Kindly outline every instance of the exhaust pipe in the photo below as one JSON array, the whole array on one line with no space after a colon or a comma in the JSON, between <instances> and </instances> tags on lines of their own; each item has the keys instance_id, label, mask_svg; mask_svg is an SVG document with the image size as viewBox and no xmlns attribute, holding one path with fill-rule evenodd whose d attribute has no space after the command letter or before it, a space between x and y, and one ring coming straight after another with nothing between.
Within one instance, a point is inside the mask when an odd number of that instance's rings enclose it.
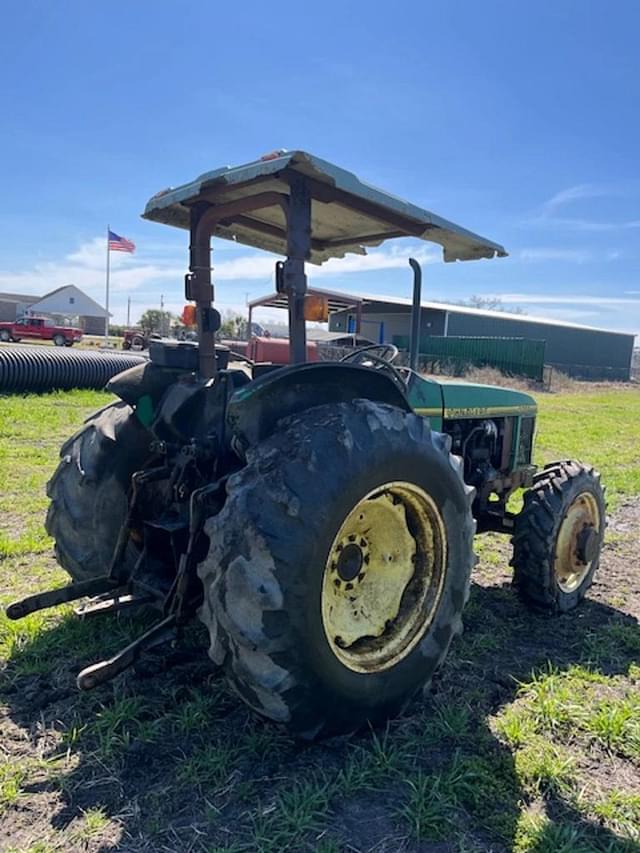
<instances>
[{"instance_id":1,"label":"exhaust pipe","mask_svg":"<svg viewBox=\"0 0 640 853\"><path fill-rule=\"evenodd\" d=\"M413 270L414 276L413 299L411 319L410 354L409 364L412 370L416 371L418 366L418 361L420 338L421 304L421 295L422 273L421 267L418 261L413 258L409 258L409 263Z\"/></svg>"}]
</instances>

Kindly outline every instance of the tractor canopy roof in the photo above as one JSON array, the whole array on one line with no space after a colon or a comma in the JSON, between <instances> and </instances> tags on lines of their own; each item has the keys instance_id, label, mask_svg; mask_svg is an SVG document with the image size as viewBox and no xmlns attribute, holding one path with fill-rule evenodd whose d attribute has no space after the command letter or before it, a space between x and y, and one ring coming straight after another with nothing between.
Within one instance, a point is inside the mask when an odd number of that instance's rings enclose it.
<instances>
[{"instance_id":1,"label":"tractor canopy roof","mask_svg":"<svg viewBox=\"0 0 640 853\"><path fill-rule=\"evenodd\" d=\"M366 246L376 246L390 238L411 237L432 241L443 246L444 261L468 260L507 256L502 246L467 230L435 214L361 181L356 175L306 152L297 150L288 152L278 151L245 165L222 168L202 174L190 183L161 191L150 199L143 214L144 218L186 229L190 228L190 207L199 202L217 205L248 198L268 191L289 195L289 178L296 173L306 176L312 200L312 244L310 260L316 264L351 253L366 254ZM286 224L282 206L276 203L217 224L213 235L286 256L287 241Z\"/></svg>"}]
</instances>

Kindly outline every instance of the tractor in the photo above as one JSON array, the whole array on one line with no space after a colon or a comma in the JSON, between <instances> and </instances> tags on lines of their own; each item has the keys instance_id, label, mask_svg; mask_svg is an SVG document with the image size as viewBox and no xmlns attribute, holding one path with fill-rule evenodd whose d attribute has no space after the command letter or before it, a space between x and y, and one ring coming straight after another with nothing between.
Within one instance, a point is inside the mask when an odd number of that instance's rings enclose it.
<instances>
[{"instance_id":1,"label":"tractor","mask_svg":"<svg viewBox=\"0 0 640 853\"><path fill-rule=\"evenodd\" d=\"M323 318L326 306L308 291L305 267L407 236L441 244L445 262L505 257L504 247L361 181L353 174L303 151L278 151L253 162L206 173L189 183L157 193L147 204L143 218L190 230L190 253L184 293L195 313L199 342L150 341L150 360L113 377L107 388L119 399L97 412L62 446L58 468L49 483L46 528L55 541L56 559L72 578L70 585L27 597L7 608L10 619L65 602L84 600L80 613L111 613L138 606L157 614L151 627L112 658L88 665L76 678L80 689L90 689L121 673L149 649L175 640L189 621L199 617L209 633L209 654L239 696L260 715L284 725L293 735L307 739L352 731L397 715L430 680L460 630L474 563L474 535L493 530L511 536L515 587L526 604L549 613L565 613L581 602L598 566L605 527L605 501L599 475L591 466L563 459L536 471L532 459L537 407L532 396L515 390L425 378L417 372L421 270L415 260L410 367L400 366L391 343L355 349L338 362L307 362L306 320ZM275 263L276 289L288 298L289 364L255 363L214 342L221 317L213 306L211 237L224 238L286 258ZM521 511L510 510L509 497L523 490Z\"/></svg>"}]
</instances>

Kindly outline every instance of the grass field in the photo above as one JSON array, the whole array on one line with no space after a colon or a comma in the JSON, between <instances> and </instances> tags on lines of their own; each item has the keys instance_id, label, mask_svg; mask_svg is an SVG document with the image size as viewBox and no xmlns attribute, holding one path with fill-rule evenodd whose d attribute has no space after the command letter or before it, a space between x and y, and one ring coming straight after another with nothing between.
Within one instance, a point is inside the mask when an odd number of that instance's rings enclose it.
<instances>
[{"instance_id":1,"label":"grass field","mask_svg":"<svg viewBox=\"0 0 640 853\"><path fill-rule=\"evenodd\" d=\"M574 613L554 619L527 611L510 589L509 541L492 533L476 540L480 560L465 617L466 628L426 697L414 701L403 717L378 730L304 746L292 742L277 726L255 719L230 692L206 656L204 632L194 625L185 650L172 652L173 669L166 670L163 658L150 656L135 672L88 694L75 689L75 673L87 663L115 650L143 630L143 619L108 618L79 622L66 607L11 623L0 615L0 850L7 851L244 851L433 851L535 851L541 853L640 851L640 582L640 392L600 389L591 392L539 396L538 462L575 456L595 463L607 484L611 517L600 572L586 602ZM66 580L51 556L51 543L41 527L47 504L44 487L55 465L59 445L89 413L110 400L99 392L71 392L32 397L0 398L0 603Z\"/></svg>"}]
</instances>

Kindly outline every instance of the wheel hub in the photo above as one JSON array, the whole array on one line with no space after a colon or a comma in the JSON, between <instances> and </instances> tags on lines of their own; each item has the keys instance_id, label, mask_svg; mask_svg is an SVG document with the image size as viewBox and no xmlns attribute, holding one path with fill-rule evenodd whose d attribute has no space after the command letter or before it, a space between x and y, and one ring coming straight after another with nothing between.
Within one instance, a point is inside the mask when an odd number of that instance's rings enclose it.
<instances>
[{"instance_id":1,"label":"wheel hub","mask_svg":"<svg viewBox=\"0 0 640 853\"><path fill-rule=\"evenodd\" d=\"M554 571L558 585L563 592L570 593L576 590L584 580L598 555L602 521L599 507L595 496L588 490L576 496L567 508L557 533L554 563Z\"/></svg>"},{"instance_id":2,"label":"wheel hub","mask_svg":"<svg viewBox=\"0 0 640 853\"><path fill-rule=\"evenodd\" d=\"M336 566L336 570L340 579L345 582L353 581L360 574L364 561L364 554L361 546L352 542L350 542L345 545L340 552ZM366 546L366 542L362 539L362 543Z\"/></svg>"},{"instance_id":3,"label":"wheel hub","mask_svg":"<svg viewBox=\"0 0 640 853\"><path fill-rule=\"evenodd\" d=\"M589 525L584 528L577 536L577 546L576 553L578 560L585 564L590 564L597 554L597 545L598 537L597 532L593 526Z\"/></svg>"},{"instance_id":4,"label":"wheel hub","mask_svg":"<svg viewBox=\"0 0 640 853\"><path fill-rule=\"evenodd\" d=\"M443 520L433 500L421 489L410 483L390 482L374 490L357 503L346 517L334 541L327 558L322 587L322 616L326 637L333 652L345 666L359 672L379 671L394 665L411 651L423 636L434 616L440 600L446 564L446 538Z\"/></svg>"}]
</instances>

